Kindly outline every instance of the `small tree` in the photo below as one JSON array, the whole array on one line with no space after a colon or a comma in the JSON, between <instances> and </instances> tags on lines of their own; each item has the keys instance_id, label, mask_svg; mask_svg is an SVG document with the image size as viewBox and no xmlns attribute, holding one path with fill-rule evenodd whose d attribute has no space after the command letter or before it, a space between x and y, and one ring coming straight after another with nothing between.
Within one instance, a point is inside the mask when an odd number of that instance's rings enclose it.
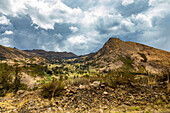
<instances>
[{"instance_id":1,"label":"small tree","mask_svg":"<svg viewBox=\"0 0 170 113\"><path fill-rule=\"evenodd\" d=\"M19 89L20 85L21 87L20 79L21 77L19 75L20 71L20 67L19 69L18 64L15 69L15 73L14 86L14 92L16 93Z\"/></svg>"},{"instance_id":2,"label":"small tree","mask_svg":"<svg viewBox=\"0 0 170 113\"><path fill-rule=\"evenodd\" d=\"M12 82L12 78L11 71L12 73L12 68L6 64L0 64L0 96L5 96L5 95L9 90L11 87Z\"/></svg>"}]
</instances>

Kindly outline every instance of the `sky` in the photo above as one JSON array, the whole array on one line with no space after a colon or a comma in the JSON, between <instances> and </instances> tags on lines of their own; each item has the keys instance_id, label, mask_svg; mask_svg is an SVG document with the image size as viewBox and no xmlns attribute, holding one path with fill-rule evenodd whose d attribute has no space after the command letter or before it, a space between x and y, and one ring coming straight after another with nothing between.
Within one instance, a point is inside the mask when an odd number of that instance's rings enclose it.
<instances>
[{"instance_id":1,"label":"sky","mask_svg":"<svg viewBox=\"0 0 170 113\"><path fill-rule=\"evenodd\" d=\"M140 43L145 44L150 46L168 51L170 51L170 0L0 0L0 44L9 47L15 47L22 50L39 49L43 49L48 51L52 51L63 52L63 51L72 52L78 55L82 55L98 51L109 38L113 37L117 37L124 41L131 41Z\"/></svg>"}]
</instances>

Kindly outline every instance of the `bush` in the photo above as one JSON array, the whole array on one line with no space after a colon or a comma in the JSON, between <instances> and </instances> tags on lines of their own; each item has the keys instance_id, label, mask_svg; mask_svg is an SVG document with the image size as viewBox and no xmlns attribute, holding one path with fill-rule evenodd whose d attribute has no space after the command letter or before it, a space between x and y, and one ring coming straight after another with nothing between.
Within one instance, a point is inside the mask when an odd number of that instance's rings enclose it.
<instances>
[{"instance_id":1,"label":"bush","mask_svg":"<svg viewBox=\"0 0 170 113\"><path fill-rule=\"evenodd\" d=\"M6 64L0 64L0 96L5 96L6 93L14 91L16 93L18 90L23 89L21 90L26 90L27 88L28 87L24 84L21 84L20 81L20 77L19 75L21 68L17 67L15 68L11 66L9 66Z\"/></svg>"},{"instance_id":2,"label":"bush","mask_svg":"<svg viewBox=\"0 0 170 113\"><path fill-rule=\"evenodd\" d=\"M17 66L15 69L15 78L13 84L14 89L15 93L18 91L20 86L21 86L20 79L22 77L19 76L20 68Z\"/></svg>"},{"instance_id":3,"label":"bush","mask_svg":"<svg viewBox=\"0 0 170 113\"><path fill-rule=\"evenodd\" d=\"M132 57L127 56L125 57L119 56L119 59L124 63L123 68L124 68L129 71L130 71L134 68L132 64L133 64L133 59L130 58Z\"/></svg>"},{"instance_id":4,"label":"bush","mask_svg":"<svg viewBox=\"0 0 170 113\"><path fill-rule=\"evenodd\" d=\"M63 92L65 85L66 84L62 81L52 81L49 83L45 83L41 86L42 92L41 90L41 95L45 98L51 98L56 96L60 96L64 93Z\"/></svg>"},{"instance_id":5,"label":"bush","mask_svg":"<svg viewBox=\"0 0 170 113\"><path fill-rule=\"evenodd\" d=\"M44 72L47 71L47 67L45 66L34 64L27 64L27 66L24 66L22 69L22 71L24 71L30 75L34 77L38 75L39 76L43 77L44 76Z\"/></svg>"},{"instance_id":6,"label":"bush","mask_svg":"<svg viewBox=\"0 0 170 113\"><path fill-rule=\"evenodd\" d=\"M12 85L12 76L11 72L13 71L11 66L9 66L6 64L0 64L0 96L5 96L6 93L11 89Z\"/></svg>"},{"instance_id":7,"label":"bush","mask_svg":"<svg viewBox=\"0 0 170 113\"><path fill-rule=\"evenodd\" d=\"M144 62L147 62L147 58L145 54L141 53L137 53L144 59L140 61Z\"/></svg>"},{"instance_id":8,"label":"bush","mask_svg":"<svg viewBox=\"0 0 170 113\"><path fill-rule=\"evenodd\" d=\"M73 86L79 86L80 84L83 85L88 85L89 83L89 78L75 78L70 84Z\"/></svg>"},{"instance_id":9,"label":"bush","mask_svg":"<svg viewBox=\"0 0 170 113\"><path fill-rule=\"evenodd\" d=\"M135 82L136 82L135 77L135 75L131 74L130 71L126 70L122 70L116 71L110 70L108 73L103 79L106 84L111 87L115 87L114 88L118 86L119 85L126 85L124 84L129 85L130 85Z\"/></svg>"}]
</instances>

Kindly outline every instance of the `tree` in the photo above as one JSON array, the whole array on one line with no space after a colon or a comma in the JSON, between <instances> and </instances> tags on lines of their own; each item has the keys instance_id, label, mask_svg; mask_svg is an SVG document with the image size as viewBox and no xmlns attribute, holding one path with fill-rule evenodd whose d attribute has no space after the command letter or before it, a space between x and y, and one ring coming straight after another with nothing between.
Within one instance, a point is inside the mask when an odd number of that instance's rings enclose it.
<instances>
[{"instance_id":1,"label":"tree","mask_svg":"<svg viewBox=\"0 0 170 113\"><path fill-rule=\"evenodd\" d=\"M14 87L14 92L16 93L19 89L20 85L21 87L20 79L21 77L19 75L20 69L17 65L15 68L15 74Z\"/></svg>"},{"instance_id":2,"label":"tree","mask_svg":"<svg viewBox=\"0 0 170 113\"><path fill-rule=\"evenodd\" d=\"M13 71L12 68L13 67L11 67L6 64L0 64L0 96L5 96L5 95L9 90L11 88L12 82L12 77L11 72Z\"/></svg>"}]
</instances>

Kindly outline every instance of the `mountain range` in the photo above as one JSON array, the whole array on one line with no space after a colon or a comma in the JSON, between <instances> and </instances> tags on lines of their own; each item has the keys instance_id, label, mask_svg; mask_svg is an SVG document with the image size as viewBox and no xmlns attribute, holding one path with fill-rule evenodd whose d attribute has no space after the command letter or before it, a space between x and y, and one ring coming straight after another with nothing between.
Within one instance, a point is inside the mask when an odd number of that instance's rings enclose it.
<instances>
[{"instance_id":1,"label":"mountain range","mask_svg":"<svg viewBox=\"0 0 170 113\"><path fill-rule=\"evenodd\" d=\"M170 52L165 51L158 49L145 45L139 43L131 42L126 42L121 40L117 38L110 38L104 45L100 50L95 53L90 54L86 55L80 56L79 57L73 53L69 52L61 52L47 51L39 49L29 50L22 50L24 51L14 48L6 47L1 45L0 48L0 58L1 60L8 59L21 59L35 57L42 57L48 59L46 60L56 59L54 60L68 59L75 58L76 62L77 61L85 62L85 64L91 65L95 68L101 70L117 69L121 67L126 67L131 68L136 71L145 70L155 73L158 73L164 70L169 69L170 69Z\"/></svg>"}]
</instances>

